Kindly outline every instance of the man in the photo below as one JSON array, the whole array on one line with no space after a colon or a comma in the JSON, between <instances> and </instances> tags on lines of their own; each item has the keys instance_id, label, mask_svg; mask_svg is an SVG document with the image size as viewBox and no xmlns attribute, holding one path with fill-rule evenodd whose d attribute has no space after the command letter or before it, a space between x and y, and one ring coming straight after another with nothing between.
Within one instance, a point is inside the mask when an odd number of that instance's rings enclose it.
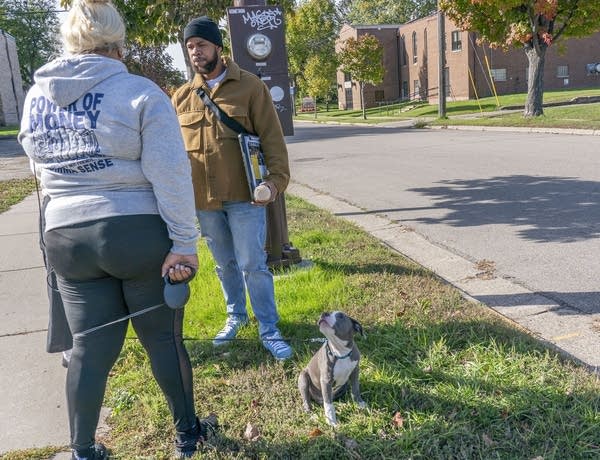
<instances>
[{"instance_id":1,"label":"man","mask_svg":"<svg viewBox=\"0 0 600 460\"><path fill-rule=\"evenodd\" d=\"M258 321L261 341L276 359L284 360L292 356L292 349L282 338L277 325L279 318L274 298L273 278L266 264L267 255L264 248L266 235L266 205L287 187L289 180L289 169L287 151L280 123L267 87L258 77L242 69L230 59L222 57L223 46L221 33L216 23L204 15L193 20L184 28L184 40L188 55L196 74L193 80L185 84L174 93L172 101L178 115L185 144L191 161L196 207L202 235L213 255L227 306L227 321L213 341L214 346L225 345L235 338L240 328L247 324L246 294L247 290L255 317ZM260 201L250 196L236 132L225 125L196 93L201 88L226 114L237 121L248 131L260 137L268 173L263 183L268 189L267 198Z\"/></svg>"}]
</instances>

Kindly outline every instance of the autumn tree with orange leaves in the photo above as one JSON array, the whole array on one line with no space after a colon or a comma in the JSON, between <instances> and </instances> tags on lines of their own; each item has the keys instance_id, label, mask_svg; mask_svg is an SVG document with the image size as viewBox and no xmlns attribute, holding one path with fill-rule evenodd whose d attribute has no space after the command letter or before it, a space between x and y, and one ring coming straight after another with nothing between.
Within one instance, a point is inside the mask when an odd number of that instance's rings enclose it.
<instances>
[{"instance_id":1,"label":"autumn tree with orange leaves","mask_svg":"<svg viewBox=\"0 0 600 460\"><path fill-rule=\"evenodd\" d=\"M560 38L583 37L600 30L600 1L595 0L439 0L439 6L445 14L464 30L476 32L480 35L480 40L488 42L491 46L506 49L513 47L523 47L529 61L528 76L528 90L524 113L525 118L543 115L543 84L545 55L548 47L555 44Z\"/></svg>"}]
</instances>

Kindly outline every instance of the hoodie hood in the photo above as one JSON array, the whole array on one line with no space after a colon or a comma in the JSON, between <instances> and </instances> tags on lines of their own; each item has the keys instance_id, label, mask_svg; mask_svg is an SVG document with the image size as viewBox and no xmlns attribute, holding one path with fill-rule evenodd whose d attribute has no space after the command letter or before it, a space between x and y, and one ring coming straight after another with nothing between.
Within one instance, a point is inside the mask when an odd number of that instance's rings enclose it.
<instances>
[{"instance_id":1,"label":"hoodie hood","mask_svg":"<svg viewBox=\"0 0 600 460\"><path fill-rule=\"evenodd\" d=\"M34 80L45 96L60 107L65 107L78 99L92 88L101 82L119 73L127 73L127 68L122 62L115 59L95 54L87 54L83 55L75 55L56 59L38 69L34 75Z\"/></svg>"}]
</instances>

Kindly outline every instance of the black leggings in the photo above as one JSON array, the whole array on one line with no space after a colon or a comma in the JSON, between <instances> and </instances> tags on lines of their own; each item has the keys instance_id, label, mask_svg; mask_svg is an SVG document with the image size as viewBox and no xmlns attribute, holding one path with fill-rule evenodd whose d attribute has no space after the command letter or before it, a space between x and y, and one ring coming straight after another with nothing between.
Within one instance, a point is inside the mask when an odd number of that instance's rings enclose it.
<instances>
[{"instance_id":1,"label":"black leggings","mask_svg":"<svg viewBox=\"0 0 600 460\"><path fill-rule=\"evenodd\" d=\"M46 269L46 281L49 304L49 314L47 340L46 351L50 353L60 352L68 350L72 348L72 338L65 315L64 308L60 294L58 290L56 275L53 268L48 264L44 239L45 223L45 210L49 201L49 196L44 196L42 200L42 204L40 208L40 218L39 222L40 232L40 247Z\"/></svg>"},{"instance_id":2,"label":"black leggings","mask_svg":"<svg viewBox=\"0 0 600 460\"><path fill-rule=\"evenodd\" d=\"M161 266L171 245L165 224L158 215L134 215L114 217L47 231L45 237L48 262L56 272L69 326L74 336L72 357L68 367L66 388L71 436L71 447L79 450L93 445L108 375L122 348L127 328L127 320L81 336L76 334L99 325L110 322L150 306L164 302ZM191 364L182 339L183 309L173 310L164 306L150 312L130 319L141 343L149 355L153 373L166 398L178 433L194 428L195 418Z\"/></svg>"}]
</instances>

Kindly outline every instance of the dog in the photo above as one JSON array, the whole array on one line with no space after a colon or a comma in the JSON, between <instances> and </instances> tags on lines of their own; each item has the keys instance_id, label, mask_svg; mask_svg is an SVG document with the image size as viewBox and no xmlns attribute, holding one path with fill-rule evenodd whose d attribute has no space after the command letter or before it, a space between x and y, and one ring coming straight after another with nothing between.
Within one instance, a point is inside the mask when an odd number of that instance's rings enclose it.
<instances>
[{"instance_id":1,"label":"dog","mask_svg":"<svg viewBox=\"0 0 600 460\"><path fill-rule=\"evenodd\" d=\"M311 412L311 400L323 405L327 422L333 426L338 425L333 401L342 395L350 387L352 396L356 404L361 408L365 408L366 404L361 397L359 386L359 369L360 353L354 341L354 334L359 334L364 337L363 328L359 322L341 311L323 313L318 320L318 327L327 340L311 359L308 364L300 373L298 379L298 386L302 399L305 412Z\"/></svg>"}]
</instances>

